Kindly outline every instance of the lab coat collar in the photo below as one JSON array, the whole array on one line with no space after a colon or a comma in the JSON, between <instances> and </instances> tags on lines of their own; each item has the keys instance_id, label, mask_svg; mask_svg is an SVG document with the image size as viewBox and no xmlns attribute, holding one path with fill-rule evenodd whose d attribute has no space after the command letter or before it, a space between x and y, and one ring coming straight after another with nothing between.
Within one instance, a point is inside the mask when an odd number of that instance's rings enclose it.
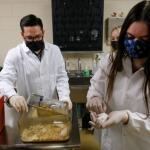
<instances>
[{"instance_id":1,"label":"lab coat collar","mask_svg":"<svg viewBox=\"0 0 150 150\"><path fill-rule=\"evenodd\" d=\"M23 50L27 53L32 53L32 52L26 45L24 40L22 44L23 46ZM48 50L48 47L47 42L44 41L45 46L44 50Z\"/></svg>"},{"instance_id":2,"label":"lab coat collar","mask_svg":"<svg viewBox=\"0 0 150 150\"><path fill-rule=\"evenodd\" d=\"M133 74L132 69L132 65L131 58L130 57L127 57L123 58L123 67L126 73L130 76ZM143 71L144 69L144 67L142 67L137 71Z\"/></svg>"}]
</instances>

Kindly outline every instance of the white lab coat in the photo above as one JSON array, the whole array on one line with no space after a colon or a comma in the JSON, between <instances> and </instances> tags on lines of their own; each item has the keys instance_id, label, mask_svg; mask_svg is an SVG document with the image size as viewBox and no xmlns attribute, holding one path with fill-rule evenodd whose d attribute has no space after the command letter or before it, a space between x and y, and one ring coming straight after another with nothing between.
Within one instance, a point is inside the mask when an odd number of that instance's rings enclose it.
<instances>
[{"instance_id":1,"label":"white lab coat","mask_svg":"<svg viewBox=\"0 0 150 150\"><path fill-rule=\"evenodd\" d=\"M144 79L144 69L142 68L137 71L134 73L132 73L132 69L130 57L129 59L128 57L123 59L123 71L117 74L112 95L112 99L110 101L108 105L108 112L114 111L117 110L128 110L129 117L129 121L127 125L119 124L107 129L102 129L101 142L101 150L149 150L150 148L150 118L146 119L141 118L146 116L145 115L146 111L145 107L143 89L142 90ZM106 95L107 83L107 76L109 72L111 66L109 62L110 62L109 55L105 56L100 62L100 66L98 70L91 80L91 85L88 92L87 99L90 100L92 96L96 96L103 100L105 100ZM148 99L150 100L149 96Z\"/></svg>"},{"instance_id":2,"label":"white lab coat","mask_svg":"<svg viewBox=\"0 0 150 150\"><path fill-rule=\"evenodd\" d=\"M9 97L18 94L25 97L26 100L32 93L42 95L46 98L52 99L56 99L57 97L57 91L58 92L59 100L67 99L71 99L69 97L70 92L69 89L67 73L66 74L65 68L64 61L59 48L56 46L52 44L45 42L45 49L44 49L41 61L40 62L36 55L29 50L26 46L24 42L23 43L14 48L9 51L4 62L4 66L1 72L0 73L0 87L3 91L6 96ZM14 118L18 118L18 115L14 109L7 106L5 106L6 124L7 125L11 125L15 123L17 119L11 119ZM14 87L16 87L17 91L17 93L15 92Z\"/></svg>"}]
</instances>

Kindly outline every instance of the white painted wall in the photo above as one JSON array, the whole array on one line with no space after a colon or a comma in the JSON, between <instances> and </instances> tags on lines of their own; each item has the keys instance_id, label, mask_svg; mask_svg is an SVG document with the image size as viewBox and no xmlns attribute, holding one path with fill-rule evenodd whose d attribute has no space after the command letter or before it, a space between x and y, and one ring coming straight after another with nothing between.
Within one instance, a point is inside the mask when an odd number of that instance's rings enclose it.
<instances>
[{"instance_id":1,"label":"white painted wall","mask_svg":"<svg viewBox=\"0 0 150 150\"><path fill-rule=\"evenodd\" d=\"M32 13L36 15L41 18L42 18L44 26L45 32L45 39L50 42L54 41L53 40L52 35L52 23L51 0L0 0L0 65L2 65L7 52L10 48L15 47L18 43L22 42L22 38L20 34L20 30L19 23L21 18L26 15ZM143 0L104 0L104 20L109 17L112 12L114 11L118 12L123 11L125 15L126 15L130 8L138 2ZM92 66L92 60L94 56L93 54L81 54L83 55L77 54L68 54L70 55L65 55L65 58L68 57L72 63L71 64L71 69L76 69L76 65L77 57L80 57L83 63L83 68L87 65L90 69ZM106 53L110 48L106 45L105 40L104 41L103 48Z\"/></svg>"},{"instance_id":2,"label":"white painted wall","mask_svg":"<svg viewBox=\"0 0 150 150\"><path fill-rule=\"evenodd\" d=\"M22 42L22 38L20 34L20 25L19 27L20 19L24 16L32 13L34 14L41 18L42 18L44 26L45 32L45 38L50 42L52 42L52 32L51 5L51 0L0 0L0 65L2 65L6 54L9 49L16 46L18 43Z\"/></svg>"}]
</instances>

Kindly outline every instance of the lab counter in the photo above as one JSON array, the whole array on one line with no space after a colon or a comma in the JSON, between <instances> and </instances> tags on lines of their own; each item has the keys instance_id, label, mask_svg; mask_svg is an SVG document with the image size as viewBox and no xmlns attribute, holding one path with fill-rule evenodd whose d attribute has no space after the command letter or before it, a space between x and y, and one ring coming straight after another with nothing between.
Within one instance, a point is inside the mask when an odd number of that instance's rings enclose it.
<instances>
[{"instance_id":1,"label":"lab counter","mask_svg":"<svg viewBox=\"0 0 150 150\"><path fill-rule=\"evenodd\" d=\"M4 130L0 133L0 149L11 150L17 150L24 149L28 150L33 149L47 150L62 149L70 149L79 148L80 146L80 140L78 124L77 120L76 105L74 102L73 106L72 115L72 128L69 140L64 142L54 142L36 143L23 143L20 138L19 133L18 127L14 128L13 129L6 126Z\"/></svg>"}]
</instances>

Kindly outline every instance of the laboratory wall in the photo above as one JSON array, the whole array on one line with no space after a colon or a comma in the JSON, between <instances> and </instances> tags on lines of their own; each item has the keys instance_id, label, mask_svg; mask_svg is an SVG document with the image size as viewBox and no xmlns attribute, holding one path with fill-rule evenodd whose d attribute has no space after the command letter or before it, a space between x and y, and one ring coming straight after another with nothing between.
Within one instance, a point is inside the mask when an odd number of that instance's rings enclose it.
<instances>
[{"instance_id":1,"label":"laboratory wall","mask_svg":"<svg viewBox=\"0 0 150 150\"><path fill-rule=\"evenodd\" d=\"M45 32L45 39L50 42L52 43L53 42L52 31L52 19L51 4L51 0L0 0L0 66L4 65L3 64L4 59L9 49L13 48L14 47L18 44L23 41L23 40L20 33L20 28L19 23L21 18L26 15L30 14L34 14L41 18L42 18L44 26ZM103 54L109 52L110 48L110 46L106 44L105 29L105 22L108 17L110 17L113 12L115 12L118 14L123 11L123 17L125 17L131 7L141 0L104 0L104 20L103 51L105 53L99 54L98 54L100 58ZM77 63L78 58L80 58L82 62L82 67L83 69L86 65L90 70L92 67L93 60L96 56L96 54L90 53L89 54L85 53L79 54L72 53L68 54L63 54L65 59L68 59L70 62L70 69L72 70L76 69Z\"/></svg>"}]
</instances>

